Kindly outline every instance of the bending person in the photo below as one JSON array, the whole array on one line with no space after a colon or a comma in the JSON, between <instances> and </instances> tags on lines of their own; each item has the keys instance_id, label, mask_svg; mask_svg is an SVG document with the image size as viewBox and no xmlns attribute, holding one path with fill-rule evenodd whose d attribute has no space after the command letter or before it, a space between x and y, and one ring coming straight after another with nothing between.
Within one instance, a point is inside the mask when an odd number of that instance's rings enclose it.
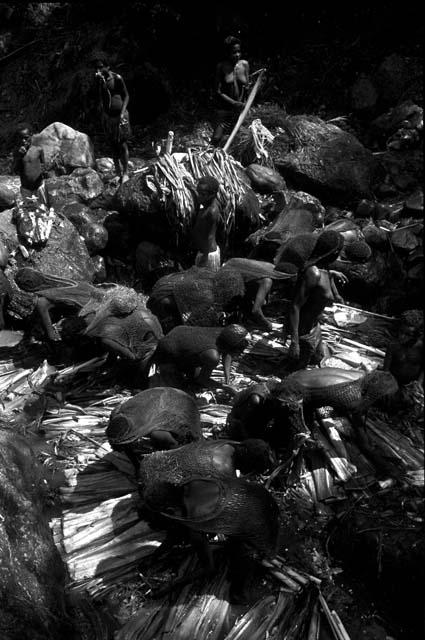
<instances>
[{"instance_id":1,"label":"bending person","mask_svg":"<svg viewBox=\"0 0 425 640\"><path fill-rule=\"evenodd\" d=\"M289 314L288 322L291 339L289 354L291 370L303 369L310 363L318 364L328 352L322 340L319 317L325 308L335 302L344 302L336 287L335 278L345 283L347 278L338 272L329 269L330 264L337 259L343 247L344 241L343 237L340 233L330 230L322 232L319 236L309 259L299 273L294 296Z\"/></svg>"}]
</instances>

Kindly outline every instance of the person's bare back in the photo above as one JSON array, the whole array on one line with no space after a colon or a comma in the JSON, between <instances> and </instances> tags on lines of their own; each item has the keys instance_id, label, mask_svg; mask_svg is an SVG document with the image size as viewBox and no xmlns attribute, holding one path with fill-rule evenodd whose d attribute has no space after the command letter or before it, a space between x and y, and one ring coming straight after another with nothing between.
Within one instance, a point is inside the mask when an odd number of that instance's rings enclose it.
<instances>
[{"instance_id":1,"label":"person's bare back","mask_svg":"<svg viewBox=\"0 0 425 640\"><path fill-rule=\"evenodd\" d=\"M216 236L217 226L220 219L220 209L217 200L215 199L209 206L204 209L200 209L197 215L195 225L193 229L193 237L196 248L200 253L207 254L216 251L217 247Z\"/></svg>"}]
</instances>

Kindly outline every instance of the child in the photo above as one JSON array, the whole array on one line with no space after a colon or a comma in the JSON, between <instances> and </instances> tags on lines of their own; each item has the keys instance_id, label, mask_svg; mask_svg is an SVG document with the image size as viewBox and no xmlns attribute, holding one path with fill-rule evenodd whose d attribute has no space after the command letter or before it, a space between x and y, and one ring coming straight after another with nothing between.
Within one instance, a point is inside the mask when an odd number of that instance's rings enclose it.
<instances>
[{"instance_id":1,"label":"child","mask_svg":"<svg viewBox=\"0 0 425 640\"><path fill-rule=\"evenodd\" d=\"M44 152L42 148L32 144L32 135L31 128L24 124L17 132L19 140L19 145L13 154L12 172L19 175L21 180L21 194L25 197L31 197L33 194L40 198L41 202L45 203L45 197L42 187L44 178L46 176Z\"/></svg>"},{"instance_id":2,"label":"child","mask_svg":"<svg viewBox=\"0 0 425 640\"><path fill-rule=\"evenodd\" d=\"M201 267L207 267L215 271L219 271L221 260L220 249L216 241L217 226L221 220L221 212L217 197L219 186L218 180L210 176L205 176L198 181L197 188L198 204L195 224L192 232L195 245L198 251L195 261L195 265Z\"/></svg>"}]
</instances>

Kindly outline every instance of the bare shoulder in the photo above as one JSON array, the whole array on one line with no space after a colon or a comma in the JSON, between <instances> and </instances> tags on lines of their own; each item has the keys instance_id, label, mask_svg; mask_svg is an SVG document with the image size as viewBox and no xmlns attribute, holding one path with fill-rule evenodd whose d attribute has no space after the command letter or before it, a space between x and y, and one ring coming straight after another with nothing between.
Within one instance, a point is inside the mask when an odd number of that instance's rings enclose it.
<instances>
[{"instance_id":1,"label":"bare shoulder","mask_svg":"<svg viewBox=\"0 0 425 640\"><path fill-rule=\"evenodd\" d=\"M207 213L210 218L212 218L216 219L221 217L221 208L216 198L212 203L208 206Z\"/></svg>"},{"instance_id":2,"label":"bare shoulder","mask_svg":"<svg viewBox=\"0 0 425 640\"><path fill-rule=\"evenodd\" d=\"M304 279L307 286L315 286L319 283L320 279L320 270L315 266L310 266L306 271L304 275Z\"/></svg>"}]
</instances>

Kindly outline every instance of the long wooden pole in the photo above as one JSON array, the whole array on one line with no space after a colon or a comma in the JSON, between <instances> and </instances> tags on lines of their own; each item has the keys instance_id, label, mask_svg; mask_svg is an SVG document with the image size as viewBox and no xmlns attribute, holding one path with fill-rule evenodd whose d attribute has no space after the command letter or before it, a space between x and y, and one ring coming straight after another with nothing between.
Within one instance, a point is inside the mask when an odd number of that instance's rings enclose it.
<instances>
[{"instance_id":1,"label":"long wooden pole","mask_svg":"<svg viewBox=\"0 0 425 640\"><path fill-rule=\"evenodd\" d=\"M263 75L266 69L262 69L258 74L258 77L248 97L247 101L243 110L240 114L235 126L223 148L224 151L227 151L231 144L234 138L245 118L251 106L259 87L260 82Z\"/></svg>"}]
</instances>

